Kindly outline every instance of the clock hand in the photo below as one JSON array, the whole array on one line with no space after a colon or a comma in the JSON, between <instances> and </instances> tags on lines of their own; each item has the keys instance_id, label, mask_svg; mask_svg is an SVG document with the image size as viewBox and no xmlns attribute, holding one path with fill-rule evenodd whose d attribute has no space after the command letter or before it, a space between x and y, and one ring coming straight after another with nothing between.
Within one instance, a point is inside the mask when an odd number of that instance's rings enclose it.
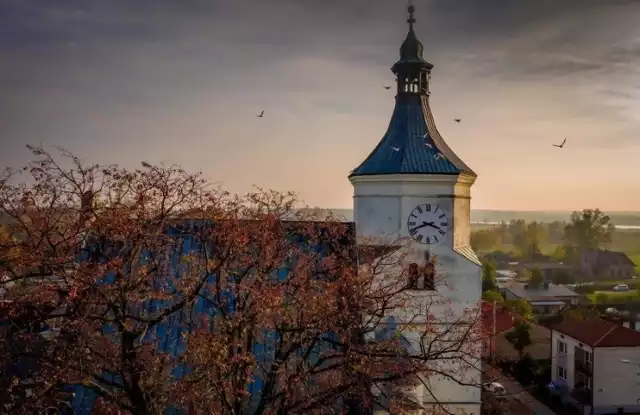
<instances>
[{"instance_id":1,"label":"clock hand","mask_svg":"<svg viewBox=\"0 0 640 415\"><path fill-rule=\"evenodd\" d=\"M409 230L411 231L415 231L421 228L428 226L430 226L429 223L425 222L422 222L422 224L415 227ZM431 226L433 226L432 224Z\"/></svg>"},{"instance_id":2,"label":"clock hand","mask_svg":"<svg viewBox=\"0 0 640 415\"><path fill-rule=\"evenodd\" d=\"M440 230L440 227L436 226L433 222L425 222L426 226L432 227L433 228L437 230Z\"/></svg>"}]
</instances>

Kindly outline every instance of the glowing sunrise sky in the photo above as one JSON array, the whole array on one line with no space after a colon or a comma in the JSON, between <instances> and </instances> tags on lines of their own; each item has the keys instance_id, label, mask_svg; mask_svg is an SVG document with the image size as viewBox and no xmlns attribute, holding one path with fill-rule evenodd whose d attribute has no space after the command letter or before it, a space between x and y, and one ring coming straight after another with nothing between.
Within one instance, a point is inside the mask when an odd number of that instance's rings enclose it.
<instances>
[{"instance_id":1,"label":"glowing sunrise sky","mask_svg":"<svg viewBox=\"0 0 640 415\"><path fill-rule=\"evenodd\" d=\"M394 91L381 88L394 82L390 67L398 57L398 49L406 34L406 1L390 0L0 0L0 166L25 162L27 158L26 143L62 146L93 162L138 166L140 161L178 163L191 170L201 170L233 192L245 192L253 186L297 191L310 206L351 208L352 188L346 177L372 150L386 130L392 110ZM425 45L425 58L434 64L431 101L438 128L447 142L480 176L473 190L473 208L533 210L558 210L597 207L608 211L640 209L640 0L416 0L416 32ZM568 136L567 146L562 151L550 145ZM264 108L265 119L255 117Z\"/></svg>"}]
</instances>

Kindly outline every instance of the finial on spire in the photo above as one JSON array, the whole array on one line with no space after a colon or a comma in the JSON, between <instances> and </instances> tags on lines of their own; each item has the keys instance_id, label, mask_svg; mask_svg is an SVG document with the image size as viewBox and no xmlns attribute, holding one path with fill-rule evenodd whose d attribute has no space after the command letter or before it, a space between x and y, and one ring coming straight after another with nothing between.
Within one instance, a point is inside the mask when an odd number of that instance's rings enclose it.
<instances>
[{"instance_id":1,"label":"finial on spire","mask_svg":"<svg viewBox=\"0 0 640 415\"><path fill-rule=\"evenodd\" d=\"M415 22L416 21L413 15L415 11L415 7L413 5L411 0L409 0L408 8L407 9L409 13L409 18L406 20L408 21L410 30L414 29L413 28L413 25Z\"/></svg>"}]
</instances>

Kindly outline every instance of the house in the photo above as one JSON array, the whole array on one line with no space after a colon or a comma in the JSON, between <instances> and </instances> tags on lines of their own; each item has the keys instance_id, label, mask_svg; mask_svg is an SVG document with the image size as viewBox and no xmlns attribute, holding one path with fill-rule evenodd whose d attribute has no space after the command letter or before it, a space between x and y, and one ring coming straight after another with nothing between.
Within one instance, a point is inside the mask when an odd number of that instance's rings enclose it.
<instances>
[{"instance_id":1,"label":"house","mask_svg":"<svg viewBox=\"0 0 640 415\"><path fill-rule=\"evenodd\" d=\"M514 328L517 317L509 311L507 307L497 305L494 312L494 305L484 302L482 310L482 319L484 331L487 338L484 349L483 357L492 357L513 360L519 358L519 354L505 336ZM549 359L550 332L549 329L533 322L528 322L530 330L532 344L523 351L528 354L534 359Z\"/></svg>"},{"instance_id":2,"label":"house","mask_svg":"<svg viewBox=\"0 0 640 415\"><path fill-rule=\"evenodd\" d=\"M534 269L538 269L546 280L553 280L557 277L561 275L570 275L575 272L572 267L569 266L560 262L546 261L529 261L525 262L521 262L518 266L519 269L524 269L531 273Z\"/></svg>"},{"instance_id":3,"label":"house","mask_svg":"<svg viewBox=\"0 0 640 415\"><path fill-rule=\"evenodd\" d=\"M515 317L506 307L488 302L483 301L482 308L482 313L481 317L482 321L483 332L486 339L483 348L483 357L491 357L496 348L495 339L514 327L515 321Z\"/></svg>"},{"instance_id":4,"label":"house","mask_svg":"<svg viewBox=\"0 0 640 415\"><path fill-rule=\"evenodd\" d=\"M567 305L573 305L578 304L581 296L565 286L551 283L545 281L540 287L533 287L527 282L512 281L504 284L500 290L506 300L511 300L522 299L528 302L531 306L534 314L548 314L558 312Z\"/></svg>"},{"instance_id":5,"label":"house","mask_svg":"<svg viewBox=\"0 0 640 415\"><path fill-rule=\"evenodd\" d=\"M503 284L508 283L511 281L515 280L517 275L514 271L508 270L496 270L496 277L495 277L497 288L501 288Z\"/></svg>"},{"instance_id":6,"label":"house","mask_svg":"<svg viewBox=\"0 0 640 415\"><path fill-rule=\"evenodd\" d=\"M582 273L586 276L593 279L620 280L629 279L636 275L635 269L636 265L625 253L616 251L590 249L582 252L580 259L580 268Z\"/></svg>"},{"instance_id":7,"label":"house","mask_svg":"<svg viewBox=\"0 0 640 415\"><path fill-rule=\"evenodd\" d=\"M640 333L610 321L599 319L578 320L566 318L561 322L551 326L552 336L551 352L552 356L552 382L568 393L567 400L579 405L586 414L598 415L602 414L640 411L638 384L640 380Z\"/></svg>"}]
</instances>

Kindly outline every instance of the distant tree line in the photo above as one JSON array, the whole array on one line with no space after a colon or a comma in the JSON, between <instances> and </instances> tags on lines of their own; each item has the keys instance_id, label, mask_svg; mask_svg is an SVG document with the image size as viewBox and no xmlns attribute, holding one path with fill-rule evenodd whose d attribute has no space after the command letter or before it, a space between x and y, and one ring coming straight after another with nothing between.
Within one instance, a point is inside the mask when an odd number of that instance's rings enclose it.
<instances>
[{"instance_id":1,"label":"distant tree line","mask_svg":"<svg viewBox=\"0 0 640 415\"><path fill-rule=\"evenodd\" d=\"M611 243L615 228L612 223L610 217L598 209L586 209L580 212L574 211L567 222L556 221L548 223L538 222L527 222L522 219L516 219L493 226L489 226L473 231L471 237L471 246L478 252L485 252L509 250L513 255L526 260L534 260L542 254L545 248L554 247L550 253L554 259L574 263L578 260L580 253L587 249L597 249L606 247Z\"/></svg>"}]
</instances>

